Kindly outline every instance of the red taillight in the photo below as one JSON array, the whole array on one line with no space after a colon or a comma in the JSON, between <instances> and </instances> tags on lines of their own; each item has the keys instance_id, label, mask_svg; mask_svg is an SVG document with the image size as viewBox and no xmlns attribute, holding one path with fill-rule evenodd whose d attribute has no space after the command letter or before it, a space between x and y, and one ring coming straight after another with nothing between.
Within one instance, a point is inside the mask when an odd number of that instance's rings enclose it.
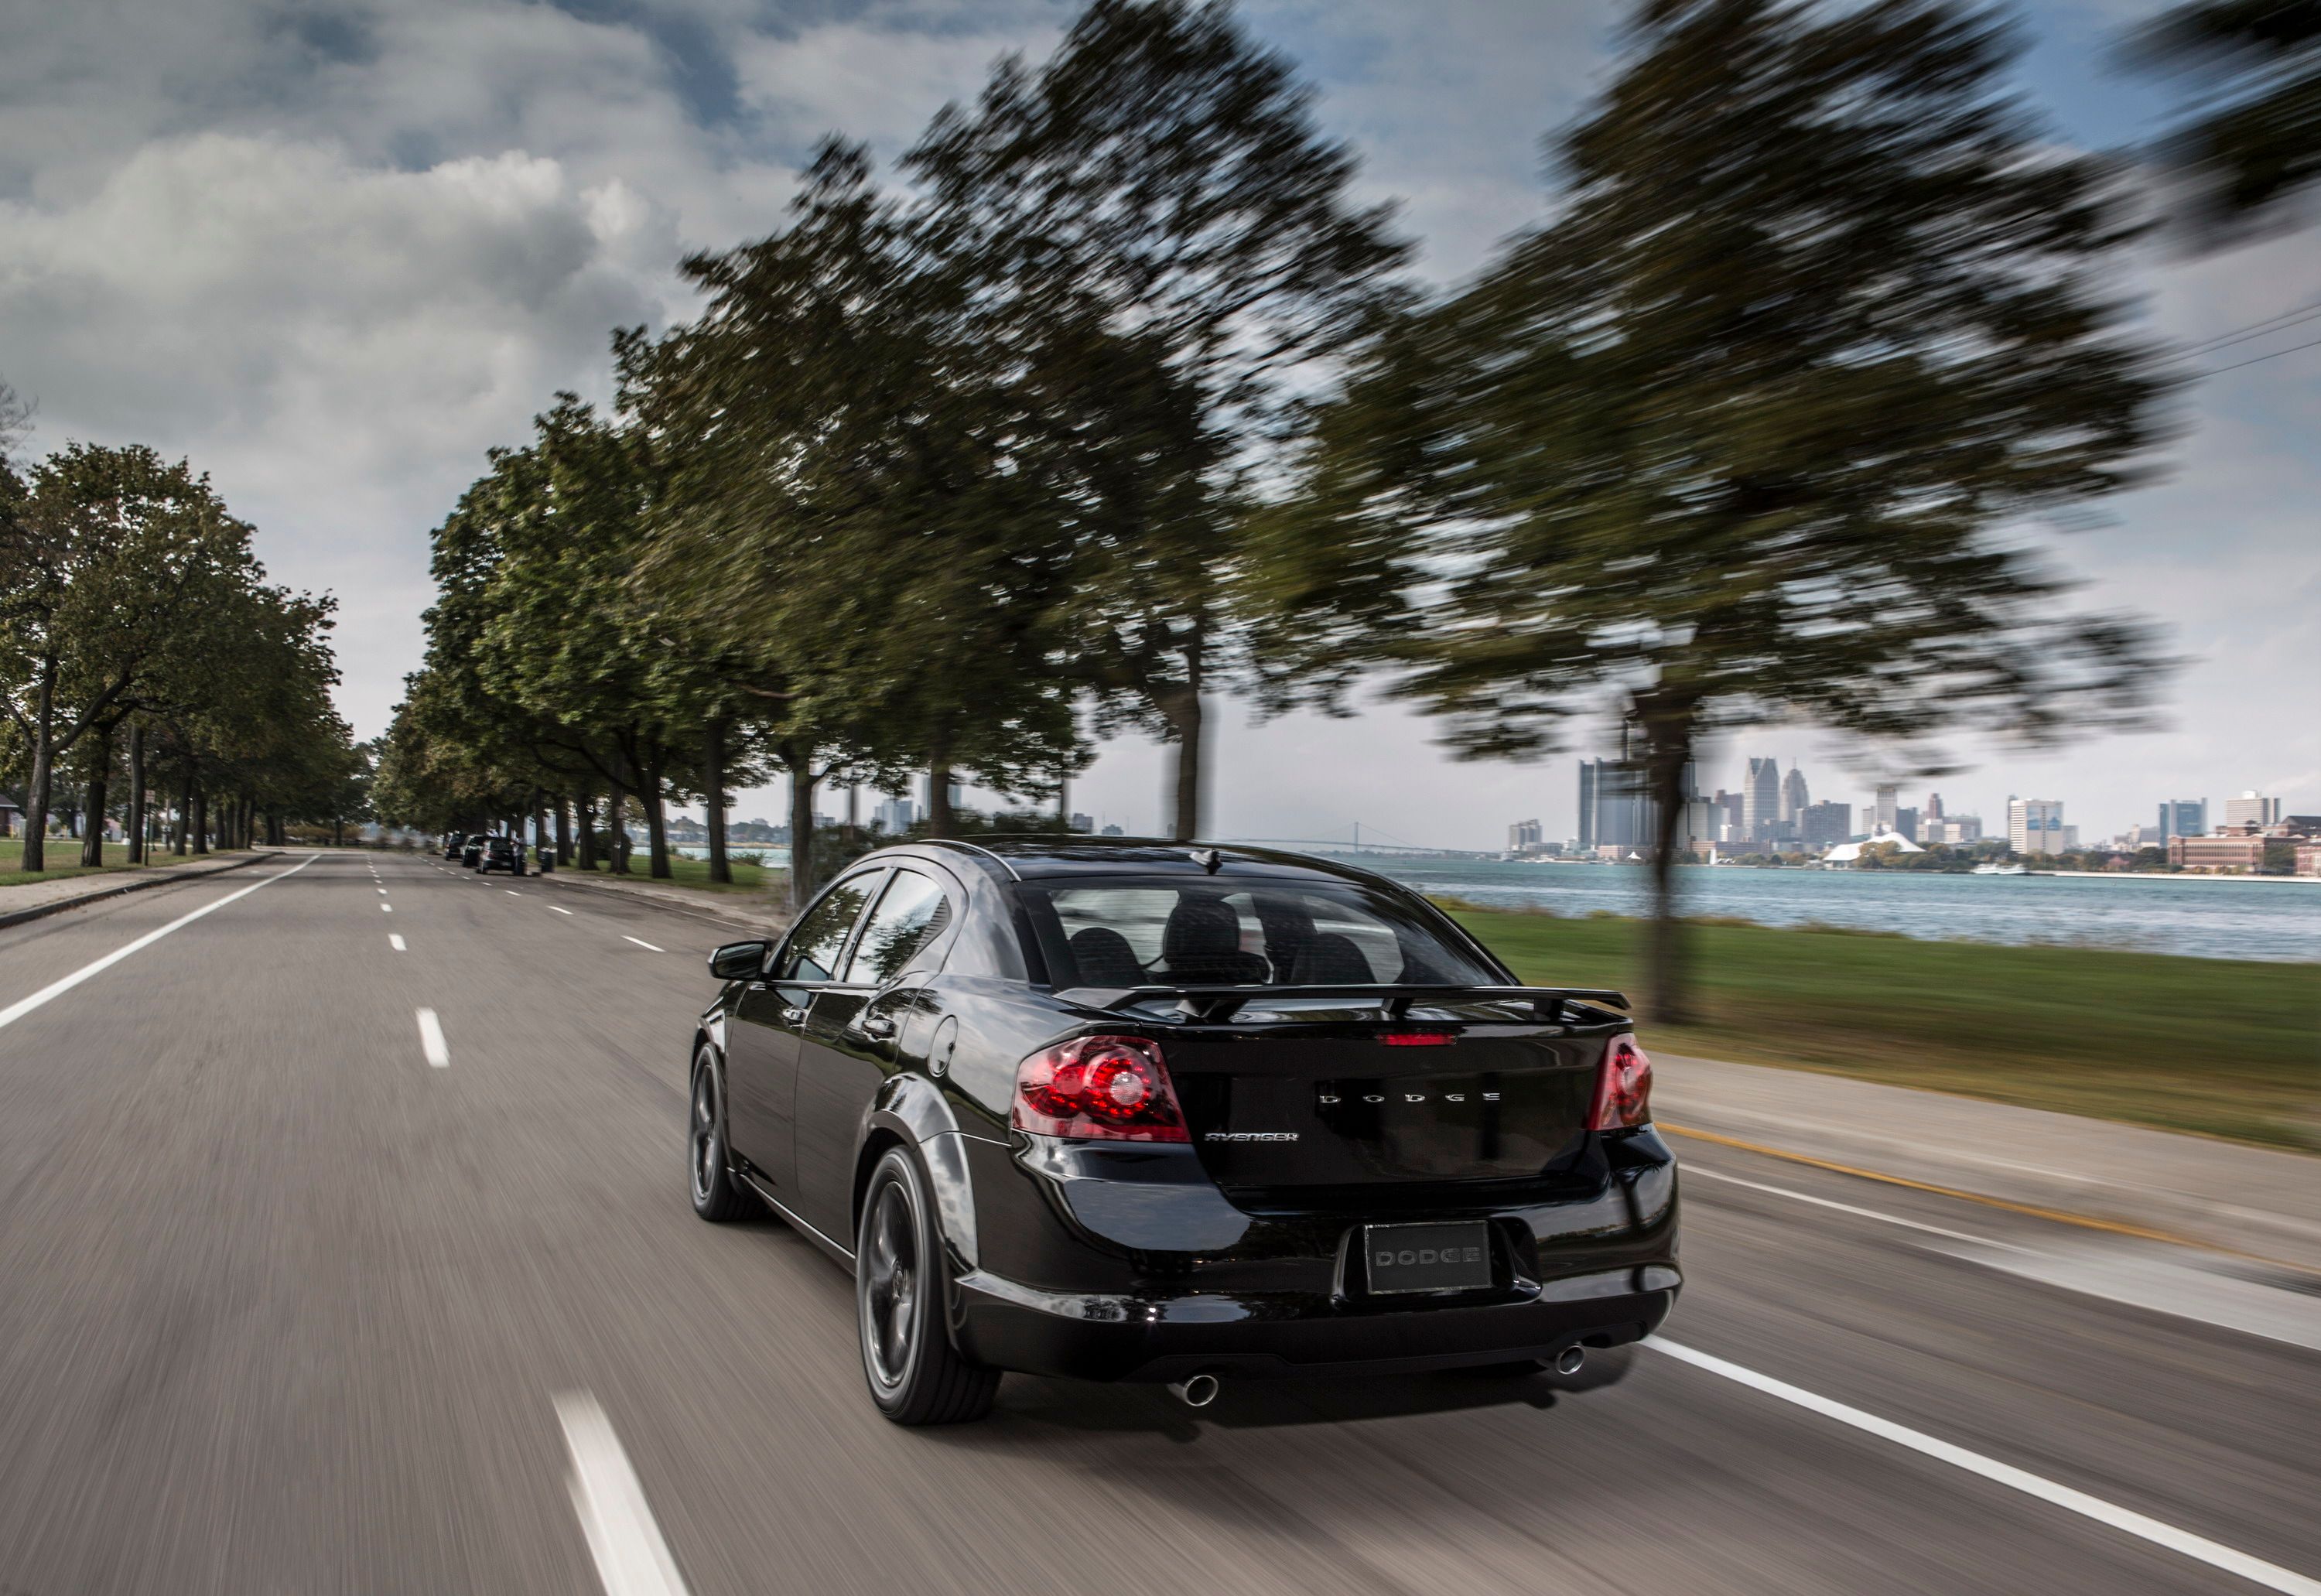
<instances>
[{"instance_id":1,"label":"red taillight","mask_svg":"<svg viewBox=\"0 0 2321 1596\"><path fill-rule=\"evenodd\" d=\"M1652 1073L1648 1058L1630 1038L1619 1036L1607 1046L1588 1126L1591 1130L1633 1127L1649 1123Z\"/></svg>"},{"instance_id":2,"label":"red taillight","mask_svg":"<svg viewBox=\"0 0 2321 1596\"><path fill-rule=\"evenodd\" d=\"M1379 1040L1387 1046L1434 1046L1452 1044L1456 1040L1455 1034L1444 1032L1396 1032L1380 1035Z\"/></svg>"},{"instance_id":3,"label":"red taillight","mask_svg":"<svg viewBox=\"0 0 2321 1596\"><path fill-rule=\"evenodd\" d=\"M1019 1064L1010 1124L1026 1132L1063 1137L1184 1143L1190 1139L1159 1047L1148 1039L1119 1036L1090 1036L1062 1043L1028 1057Z\"/></svg>"}]
</instances>

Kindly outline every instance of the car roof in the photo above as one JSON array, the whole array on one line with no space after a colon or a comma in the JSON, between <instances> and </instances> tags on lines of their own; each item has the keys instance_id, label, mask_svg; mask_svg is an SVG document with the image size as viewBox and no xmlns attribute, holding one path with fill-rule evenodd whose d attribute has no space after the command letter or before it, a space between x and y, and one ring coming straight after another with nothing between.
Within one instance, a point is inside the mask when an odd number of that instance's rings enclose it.
<instances>
[{"instance_id":1,"label":"car roof","mask_svg":"<svg viewBox=\"0 0 2321 1596\"><path fill-rule=\"evenodd\" d=\"M925 841L899 844L867 856L864 861L914 855L942 859L957 867L970 861L988 874L1015 880L1097 876L1114 874L1150 877L1301 879L1375 884L1385 878L1340 862L1275 849L1232 844L1050 834L986 834L969 839Z\"/></svg>"}]
</instances>

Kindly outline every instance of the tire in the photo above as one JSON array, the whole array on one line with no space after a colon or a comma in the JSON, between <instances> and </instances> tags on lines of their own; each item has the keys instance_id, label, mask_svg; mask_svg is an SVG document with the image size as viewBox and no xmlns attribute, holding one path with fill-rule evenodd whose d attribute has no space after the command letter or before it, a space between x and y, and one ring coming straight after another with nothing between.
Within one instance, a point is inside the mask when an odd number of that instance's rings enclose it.
<instances>
[{"instance_id":1,"label":"tire","mask_svg":"<svg viewBox=\"0 0 2321 1596\"><path fill-rule=\"evenodd\" d=\"M971 1364L952 1346L946 1326L944 1253L919 1164L906 1148L892 1147L881 1157L866 1187L857 1236L858 1340L871 1398L886 1418L901 1425L920 1426L967 1422L983 1418L993 1407L1001 1372Z\"/></svg>"},{"instance_id":2,"label":"tire","mask_svg":"<svg viewBox=\"0 0 2321 1596\"><path fill-rule=\"evenodd\" d=\"M688 1189L696 1216L710 1223L727 1223L762 1209L762 1204L736 1180L729 1167L722 1083L713 1050L705 1045L696 1056L689 1097L688 1134Z\"/></svg>"}]
</instances>

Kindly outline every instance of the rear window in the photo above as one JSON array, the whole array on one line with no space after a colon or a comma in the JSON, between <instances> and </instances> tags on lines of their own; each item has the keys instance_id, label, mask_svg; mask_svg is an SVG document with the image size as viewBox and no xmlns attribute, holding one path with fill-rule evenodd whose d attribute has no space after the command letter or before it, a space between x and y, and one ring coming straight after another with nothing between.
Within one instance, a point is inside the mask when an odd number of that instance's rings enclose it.
<instances>
[{"instance_id":1,"label":"rear window","mask_svg":"<svg viewBox=\"0 0 2321 1596\"><path fill-rule=\"evenodd\" d=\"M1348 883L1106 879L1028 883L1015 889L1033 921L1056 986L1218 985L1497 984L1505 979L1445 936L1423 908L1382 890Z\"/></svg>"}]
</instances>

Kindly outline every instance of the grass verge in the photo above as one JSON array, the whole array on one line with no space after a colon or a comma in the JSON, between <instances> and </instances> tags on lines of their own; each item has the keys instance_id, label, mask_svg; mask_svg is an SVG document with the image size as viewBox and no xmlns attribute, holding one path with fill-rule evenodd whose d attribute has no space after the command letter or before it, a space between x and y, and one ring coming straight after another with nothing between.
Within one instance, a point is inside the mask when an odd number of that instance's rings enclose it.
<instances>
[{"instance_id":1,"label":"grass verge","mask_svg":"<svg viewBox=\"0 0 2321 1596\"><path fill-rule=\"evenodd\" d=\"M20 836L0 839L0 887L59 880L74 877L140 870L147 867L128 862L126 844L109 842L104 844L104 866L92 868L80 863L82 844L77 839L50 837L44 851L46 869L31 872L21 869L23 840ZM195 862L192 854L182 860L157 847L152 859L153 865Z\"/></svg>"},{"instance_id":2,"label":"grass verge","mask_svg":"<svg viewBox=\"0 0 2321 1596\"><path fill-rule=\"evenodd\" d=\"M694 889L710 893L762 897L768 889L768 871L752 862L729 861L733 880L729 885L709 881L707 861L674 855L670 857L671 877L655 883L649 874L649 858L642 849L633 854L629 880ZM591 874L610 876L609 866L600 863ZM577 865L560 866L558 871L579 871Z\"/></svg>"},{"instance_id":3,"label":"grass verge","mask_svg":"<svg viewBox=\"0 0 2321 1596\"><path fill-rule=\"evenodd\" d=\"M2306 1151L2321 1150L2321 964L2195 959L2101 949L2007 946L1720 923L1688 926L1697 1014L1687 1026L1640 1025L1646 1048L1799 1068ZM1610 917L1571 919L1460 906L1452 911L1530 984L1617 987L1642 1005L1644 922Z\"/></svg>"}]
</instances>

